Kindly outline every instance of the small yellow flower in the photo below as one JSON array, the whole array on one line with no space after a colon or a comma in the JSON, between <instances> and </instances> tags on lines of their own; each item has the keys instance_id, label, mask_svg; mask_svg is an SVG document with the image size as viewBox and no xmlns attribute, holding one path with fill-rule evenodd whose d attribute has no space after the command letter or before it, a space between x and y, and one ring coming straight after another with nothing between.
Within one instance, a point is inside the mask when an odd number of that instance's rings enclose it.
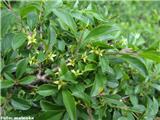
<instances>
[{"instance_id":1,"label":"small yellow flower","mask_svg":"<svg viewBox=\"0 0 160 120\"><path fill-rule=\"evenodd\" d=\"M56 54L55 54L51 52L50 52L47 57L47 59L51 60L52 62L54 59L55 56L56 58Z\"/></svg>"},{"instance_id":2,"label":"small yellow flower","mask_svg":"<svg viewBox=\"0 0 160 120\"><path fill-rule=\"evenodd\" d=\"M102 50L96 47L92 47L92 51L91 49L90 53L94 53L100 56L103 56L104 50Z\"/></svg>"},{"instance_id":3,"label":"small yellow flower","mask_svg":"<svg viewBox=\"0 0 160 120\"><path fill-rule=\"evenodd\" d=\"M104 50L100 50L99 48L98 53L98 55L103 56Z\"/></svg>"},{"instance_id":4,"label":"small yellow flower","mask_svg":"<svg viewBox=\"0 0 160 120\"><path fill-rule=\"evenodd\" d=\"M69 63L68 61L67 66L73 66L74 68L75 63L75 59L68 59Z\"/></svg>"},{"instance_id":5,"label":"small yellow flower","mask_svg":"<svg viewBox=\"0 0 160 120\"><path fill-rule=\"evenodd\" d=\"M29 57L29 62L30 66L32 64L37 64L38 63L34 55L33 57Z\"/></svg>"},{"instance_id":6,"label":"small yellow flower","mask_svg":"<svg viewBox=\"0 0 160 120\"><path fill-rule=\"evenodd\" d=\"M72 73L76 76L82 75L84 73L80 72L80 70L78 70L74 71L76 70L71 70Z\"/></svg>"},{"instance_id":7,"label":"small yellow flower","mask_svg":"<svg viewBox=\"0 0 160 120\"><path fill-rule=\"evenodd\" d=\"M67 83L62 80L57 80L59 81L54 81L53 83L58 85L58 89L59 91L61 87L65 85L67 85L65 84Z\"/></svg>"},{"instance_id":8,"label":"small yellow flower","mask_svg":"<svg viewBox=\"0 0 160 120\"><path fill-rule=\"evenodd\" d=\"M99 95L100 93L104 92L104 88L100 87L98 90Z\"/></svg>"},{"instance_id":9,"label":"small yellow flower","mask_svg":"<svg viewBox=\"0 0 160 120\"><path fill-rule=\"evenodd\" d=\"M119 42L119 44L123 46L127 46L128 43L127 38L122 38ZM138 37L138 36L137 35L137 37Z\"/></svg>"},{"instance_id":10,"label":"small yellow flower","mask_svg":"<svg viewBox=\"0 0 160 120\"><path fill-rule=\"evenodd\" d=\"M96 52L98 48L96 47L91 47L92 51L91 49L90 53L96 53Z\"/></svg>"},{"instance_id":11,"label":"small yellow flower","mask_svg":"<svg viewBox=\"0 0 160 120\"><path fill-rule=\"evenodd\" d=\"M85 62L87 61L87 56L86 51L83 55L82 53L81 59Z\"/></svg>"},{"instance_id":12,"label":"small yellow flower","mask_svg":"<svg viewBox=\"0 0 160 120\"><path fill-rule=\"evenodd\" d=\"M92 48L91 44L88 44L87 46L88 48Z\"/></svg>"},{"instance_id":13,"label":"small yellow flower","mask_svg":"<svg viewBox=\"0 0 160 120\"><path fill-rule=\"evenodd\" d=\"M28 40L28 45L35 43L37 43L36 40L35 36L36 38L36 28L31 35L29 34L27 38Z\"/></svg>"}]
</instances>

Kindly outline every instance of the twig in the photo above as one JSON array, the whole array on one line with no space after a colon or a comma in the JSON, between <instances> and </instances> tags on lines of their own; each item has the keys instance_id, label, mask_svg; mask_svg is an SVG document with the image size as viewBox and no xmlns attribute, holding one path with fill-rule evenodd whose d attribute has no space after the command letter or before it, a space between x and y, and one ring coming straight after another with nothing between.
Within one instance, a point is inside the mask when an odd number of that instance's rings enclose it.
<instances>
[{"instance_id":1,"label":"twig","mask_svg":"<svg viewBox=\"0 0 160 120\"><path fill-rule=\"evenodd\" d=\"M30 84L33 85L34 85L40 82L48 83L49 81L46 77L48 76L46 74L42 75L41 76L41 71L40 69L37 75L37 80Z\"/></svg>"},{"instance_id":2,"label":"twig","mask_svg":"<svg viewBox=\"0 0 160 120\"><path fill-rule=\"evenodd\" d=\"M3 0L3 2L9 10L12 10L11 4L8 2L8 4L6 0Z\"/></svg>"},{"instance_id":3,"label":"twig","mask_svg":"<svg viewBox=\"0 0 160 120\"><path fill-rule=\"evenodd\" d=\"M88 107L87 112L89 116L89 120L93 120L93 117L91 108L89 108Z\"/></svg>"}]
</instances>

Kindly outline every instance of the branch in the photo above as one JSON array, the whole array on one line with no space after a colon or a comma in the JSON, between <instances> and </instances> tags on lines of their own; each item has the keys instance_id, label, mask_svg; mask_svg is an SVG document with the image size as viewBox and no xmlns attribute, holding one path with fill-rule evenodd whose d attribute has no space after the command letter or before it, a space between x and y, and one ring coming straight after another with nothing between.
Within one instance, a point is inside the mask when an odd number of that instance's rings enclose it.
<instances>
[{"instance_id":1,"label":"branch","mask_svg":"<svg viewBox=\"0 0 160 120\"><path fill-rule=\"evenodd\" d=\"M89 116L89 120L93 120L93 117L91 108L89 108L88 107L87 112Z\"/></svg>"},{"instance_id":2,"label":"branch","mask_svg":"<svg viewBox=\"0 0 160 120\"><path fill-rule=\"evenodd\" d=\"M10 2L6 3L8 2L5 0L3 0L3 2L8 9L11 10L12 10L12 8Z\"/></svg>"},{"instance_id":3,"label":"branch","mask_svg":"<svg viewBox=\"0 0 160 120\"><path fill-rule=\"evenodd\" d=\"M40 69L38 73L36 76L37 76L37 80L30 84L33 85L34 85L40 82L47 83L49 82L49 79L47 79L47 75L46 74L42 75L41 72L41 71Z\"/></svg>"}]
</instances>

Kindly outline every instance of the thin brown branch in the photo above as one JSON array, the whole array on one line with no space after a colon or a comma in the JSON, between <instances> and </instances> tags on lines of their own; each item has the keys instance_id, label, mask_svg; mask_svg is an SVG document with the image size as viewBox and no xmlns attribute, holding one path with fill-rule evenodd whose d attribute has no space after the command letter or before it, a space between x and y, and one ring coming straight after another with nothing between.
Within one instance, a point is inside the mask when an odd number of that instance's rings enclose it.
<instances>
[{"instance_id":1,"label":"thin brown branch","mask_svg":"<svg viewBox=\"0 0 160 120\"><path fill-rule=\"evenodd\" d=\"M89 120L93 120L93 117L91 108L89 108L88 107L87 112L89 116Z\"/></svg>"},{"instance_id":2,"label":"thin brown branch","mask_svg":"<svg viewBox=\"0 0 160 120\"><path fill-rule=\"evenodd\" d=\"M4 5L10 10L12 10L12 8L10 2L6 3L8 2L5 0L3 0Z\"/></svg>"}]
</instances>

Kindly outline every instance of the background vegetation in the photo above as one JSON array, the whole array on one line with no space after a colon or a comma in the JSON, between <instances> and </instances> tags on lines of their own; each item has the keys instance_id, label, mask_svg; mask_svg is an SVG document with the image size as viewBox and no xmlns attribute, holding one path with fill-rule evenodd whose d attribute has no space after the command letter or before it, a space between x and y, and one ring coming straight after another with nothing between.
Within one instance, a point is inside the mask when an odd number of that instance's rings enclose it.
<instances>
[{"instance_id":1,"label":"background vegetation","mask_svg":"<svg viewBox=\"0 0 160 120\"><path fill-rule=\"evenodd\" d=\"M44 1L18 1L5 1L1 2L1 34L0 38L1 46L1 63L0 67L1 77L1 116L32 116L38 120L116 120L148 120L159 119L160 113L159 109L160 105L160 15L160 2L144 1L83 1Z\"/></svg>"}]
</instances>

